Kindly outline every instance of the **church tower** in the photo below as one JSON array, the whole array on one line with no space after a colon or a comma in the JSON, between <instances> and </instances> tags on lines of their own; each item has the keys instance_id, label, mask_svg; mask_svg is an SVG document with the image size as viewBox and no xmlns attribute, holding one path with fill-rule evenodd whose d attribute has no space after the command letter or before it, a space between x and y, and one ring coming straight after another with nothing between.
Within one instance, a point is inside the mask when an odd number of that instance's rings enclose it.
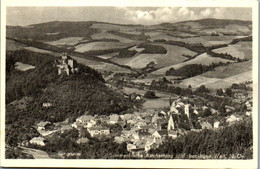
<instances>
[{"instance_id":1,"label":"church tower","mask_svg":"<svg viewBox=\"0 0 260 169\"><path fill-rule=\"evenodd\" d=\"M190 118L189 115L189 104L186 104L184 109L185 113L186 114L188 118Z\"/></svg>"},{"instance_id":2,"label":"church tower","mask_svg":"<svg viewBox=\"0 0 260 169\"><path fill-rule=\"evenodd\" d=\"M168 122L168 126L167 129L168 131L173 130L175 129L173 119L171 114Z\"/></svg>"}]
</instances>

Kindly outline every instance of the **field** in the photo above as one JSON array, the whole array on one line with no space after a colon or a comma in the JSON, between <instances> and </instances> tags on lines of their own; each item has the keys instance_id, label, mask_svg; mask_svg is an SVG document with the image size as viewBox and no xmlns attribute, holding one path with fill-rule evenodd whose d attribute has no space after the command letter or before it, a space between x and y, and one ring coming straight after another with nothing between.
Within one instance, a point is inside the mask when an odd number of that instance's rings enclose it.
<instances>
[{"instance_id":1,"label":"field","mask_svg":"<svg viewBox=\"0 0 260 169\"><path fill-rule=\"evenodd\" d=\"M223 42L228 44L232 42L233 39L238 38L235 36L227 36L223 35L225 36L201 36L202 38L208 41L218 41Z\"/></svg>"},{"instance_id":2,"label":"field","mask_svg":"<svg viewBox=\"0 0 260 169\"><path fill-rule=\"evenodd\" d=\"M20 62L16 62L15 64L15 68L22 71L26 71L32 69L34 69L36 67L28 64L25 64Z\"/></svg>"},{"instance_id":3,"label":"field","mask_svg":"<svg viewBox=\"0 0 260 169\"><path fill-rule=\"evenodd\" d=\"M218 78L223 79L232 76L242 73L252 70L252 61L246 61L248 62L234 63L224 66L220 66L216 68L212 71L209 71L201 75L210 78Z\"/></svg>"},{"instance_id":4,"label":"field","mask_svg":"<svg viewBox=\"0 0 260 169\"><path fill-rule=\"evenodd\" d=\"M102 33L98 33L91 35L91 38L95 40L106 39L113 39L118 40L123 43L129 43L133 42L133 40L126 38L116 35L106 32L100 32Z\"/></svg>"},{"instance_id":5,"label":"field","mask_svg":"<svg viewBox=\"0 0 260 169\"><path fill-rule=\"evenodd\" d=\"M47 43L51 45L57 46L70 45L72 46L75 45L80 42L85 38L83 37L67 37L69 38L65 38L54 41L46 42Z\"/></svg>"},{"instance_id":6,"label":"field","mask_svg":"<svg viewBox=\"0 0 260 169\"><path fill-rule=\"evenodd\" d=\"M225 78L226 79L221 79L213 83L209 83L205 85L208 88L213 89L222 88L226 88L230 86L234 83L243 83L248 81L252 81L252 71L247 71L249 72L246 72L239 74L229 77Z\"/></svg>"},{"instance_id":7,"label":"field","mask_svg":"<svg viewBox=\"0 0 260 169\"><path fill-rule=\"evenodd\" d=\"M199 44L199 43L203 44L203 46L207 47L212 45L206 40L201 37L193 37L191 38L185 38L180 41L190 44Z\"/></svg>"},{"instance_id":8,"label":"field","mask_svg":"<svg viewBox=\"0 0 260 169\"><path fill-rule=\"evenodd\" d=\"M162 39L166 40L181 41L182 41L182 39L177 37L170 36L164 33L157 33L155 34L151 34L150 36L150 40L153 41Z\"/></svg>"},{"instance_id":9,"label":"field","mask_svg":"<svg viewBox=\"0 0 260 169\"><path fill-rule=\"evenodd\" d=\"M165 98L149 99L146 100L143 104L143 109L158 109L162 108L169 107L169 98L165 97Z\"/></svg>"},{"instance_id":10,"label":"field","mask_svg":"<svg viewBox=\"0 0 260 169\"><path fill-rule=\"evenodd\" d=\"M181 85L189 86L190 85L193 87L191 88L196 88L202 85L204 85L208 88L211 89L226 88L230 86L234 83L243 83L247 81L251 81L252 79L252 71L248 71L241 73L237 73L236 75L228 74L230 72L227 72L226 78L221 78L217 77L213 78L211 77L207 77L203 75L199 75L191 78L186 79L181 82Z\"/></svg>"},{"instance_id":11,"label":"field","mask_svg":"<svg viewBox=\"0 0 260 169\"><path fill-rule=\"evenodd\" d=\"M113 52L115 53L111 53L102 55L95 56L103 59L109 59L113 57L119 53L120 52Z\"/></svg>"},{"instance_id":12,"label":"field","mask_svg":"<svg viewBox=\"0 0 260 169\"><path fill-rule=\"evenodd\" d=\"M156 45L160 45L164 47L167 51L167 53L165 54L141 54L134 58L125 65L127 65L132 67L133 68L142 68L146 66L149 63L153 61L157 64L156 67L163 67L180 63L187 59L187 58L182 55L187 55L194 56L196 53L185 48L177 46L171 45L161 44L157 44L156 42Z\"/></svg>"},{"instance_id":13,"label":"field","mask_svg":"<svg viewBox=\"0 0 260 169\"><path fill-rule=\"evenodd\" d=\"M53 53L53 52L46 50L41 49L33 47L24 47L24 49L29 50L34 52L43 53L49 53L47 54Z\"/></svg>"},{"instance_id":14,"label":"field","mask_svg":"<svg viewBox=\"0 0 260 169\"><path fill-rule=\"evenodd\" d=\"M84 52L96 50L104 50L120 48L124 48L128 46L132 46L130 44L117 42L94 42L90 43L82 44L75 46L76 49L74 50L77 52L85 53Z\"/></svg>"},{"instance_id":15,"label":"field","mask_svg":"<svg viewBox=\"0 0 260 169\"><path fill-rule=\"evenodd\" d=\"M178 69L186 65L193 64L212 65L210 64L215 63L223 62L224 63L229 62L233 62L233 61L225 59L215 57L211 57L211 56L205 53L204 53L200 55L195 58L190 60L186 62L182 62L178 64L171 66L165 67L156 71L152 72L152 74L159 75L164 75L166 71L170 69L172 66L174 69Z\"/></svg>"},{"instance_id":16,"label":"field","mask_svg":"<svg viewBox=\"0 0 260 169\"><path fill-rule=\"evenodd\" d=\"M135 25L133 26L118 25L106 23L95 23L91 25L90 28L93 28L101 30L121 30L128 31L132 31L136 28L142 27L140 26Z\"/></svg>"},{"instance_id":17,"label":"field","mask_svg":"<svg viewBox=\"0 0 260 169\"><path fill-rule=\"evenodd\" d=\"M219 80L218 78L210 78L199 75L197 76L183 80L181 83L181 85L183 85L187 87L190 85L193 87L191 88L196 88L202 85L205 85L209 83L213 83Z\"/></svg>"},{"instance_id":18,"label":"field","mask_svg":"<svg viewBox=\"0 0 260 169\"><path fill-rule=\"evenodd\" d=\"M101 64L87 65L90 67L96 70L105 71L109 71L117 73L130 73L131 71L127 69L111 64L107 63L99 63Z\"/></svg>"},{"instance_id":19,"label":"field","mask_svg":"<svg viewBox=\"0 0 260 169\"><path fill-rule=\"evenodd\" d=\"M219 53L224 53L222 54L226 53L232 55L234 57L242 59L247 59L251 60L252 58L252 42L238 42L238 43L221 48L213 50L214 52Z\"/></svg>"}]
</instances>

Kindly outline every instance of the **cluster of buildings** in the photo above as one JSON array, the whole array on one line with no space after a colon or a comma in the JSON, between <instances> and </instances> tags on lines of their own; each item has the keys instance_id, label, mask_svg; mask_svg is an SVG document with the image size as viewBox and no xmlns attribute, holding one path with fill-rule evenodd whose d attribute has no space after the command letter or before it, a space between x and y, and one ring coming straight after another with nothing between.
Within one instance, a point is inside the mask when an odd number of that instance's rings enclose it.
<instances>
[{"instance_id":1,"label":"cluster of buildings","mask_svg":"<svg viewBox=\"0 0 260 169\"><path fill-rule=\"evenodd\" d=\"M77 118L74 123L69 123L68 120L63 122L54 123L54 125L49 122L41 122L37 123L37 130L41 136L33 138L29 142L32 144L36 144L41 146L45 146L45 137L53 133L58 132L63 133L74 128L79 131L79 138L77 141L78 144L82 144L87 143L89 138L87 138L81 134L83 128L85 129L91 137L106 136L113 136L115 142L120 143L127 142L127 150L132 154L147 153L149 150L157 148L164 143L165 139L170 138L175 139L179 136L187 134L188 131L200 131L203 129L216 129L221 128L220 121L216 120L212 123L210 123L204 118L198 117L197 121L200 125L200 127L194 126L194 121L192 122L193 115L198 115L200 110L193 106L184 102L180 98L174 100L171 104L169 111L159 111L155 110L142 112L135 112L131 114L122 114L124 115L113 114L109 116L92 116L87 113ZM232 124L243 119L234 115L226 117L225 122L229 124ZM114 125L121 126L121 131L116 134L110 128ZM248 101L248 110L252 104ZM225 107L228 109L232 109L232 107ZM46 107L51 106L46 103ZM204 106L202 110L208 108Z\"/></svg>"}]
</instances>

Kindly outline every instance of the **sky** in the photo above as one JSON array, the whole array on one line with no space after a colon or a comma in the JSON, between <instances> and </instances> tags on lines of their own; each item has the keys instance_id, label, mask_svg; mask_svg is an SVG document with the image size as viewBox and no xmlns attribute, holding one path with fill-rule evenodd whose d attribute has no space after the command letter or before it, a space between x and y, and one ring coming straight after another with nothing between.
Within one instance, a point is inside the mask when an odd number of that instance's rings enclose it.
<instances>
[{"instance_id":1,"label":"sky","mask_svg":"<svg viewBox=\"0 0 260 169\"><path fill-rule=\"evenodd\" d=\"M124 24L141 24L148 25L159 24L165 22L175 22L187 20L193 20L206 18L227 19L252 20L252 13L251 8L243 8L219 7L215 8L209 7L8 7L7 10L6 21L7 25L17 25L24 26L32 24L55 21L97 21L113 23Z\"/></svg>"}]
</instances>

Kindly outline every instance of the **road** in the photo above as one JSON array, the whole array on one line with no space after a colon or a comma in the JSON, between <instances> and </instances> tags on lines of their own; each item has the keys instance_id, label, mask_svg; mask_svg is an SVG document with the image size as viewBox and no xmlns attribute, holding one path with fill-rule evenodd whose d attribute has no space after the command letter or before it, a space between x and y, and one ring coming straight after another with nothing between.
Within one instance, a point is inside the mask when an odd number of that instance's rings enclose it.
<instances>
[{"instance_id":1,"label":"road","mask_svg":"<svg viewBox=\"0 0 260 169\"><path fill-rule=\"evenodd\" d=\"M44 151L36 149L28 148L19 146L21 147L18 148L21 148L23 152L27 154L31 154L32 155L34 159L51 159L48 154Z\"/></svg>"}]
</instances>

